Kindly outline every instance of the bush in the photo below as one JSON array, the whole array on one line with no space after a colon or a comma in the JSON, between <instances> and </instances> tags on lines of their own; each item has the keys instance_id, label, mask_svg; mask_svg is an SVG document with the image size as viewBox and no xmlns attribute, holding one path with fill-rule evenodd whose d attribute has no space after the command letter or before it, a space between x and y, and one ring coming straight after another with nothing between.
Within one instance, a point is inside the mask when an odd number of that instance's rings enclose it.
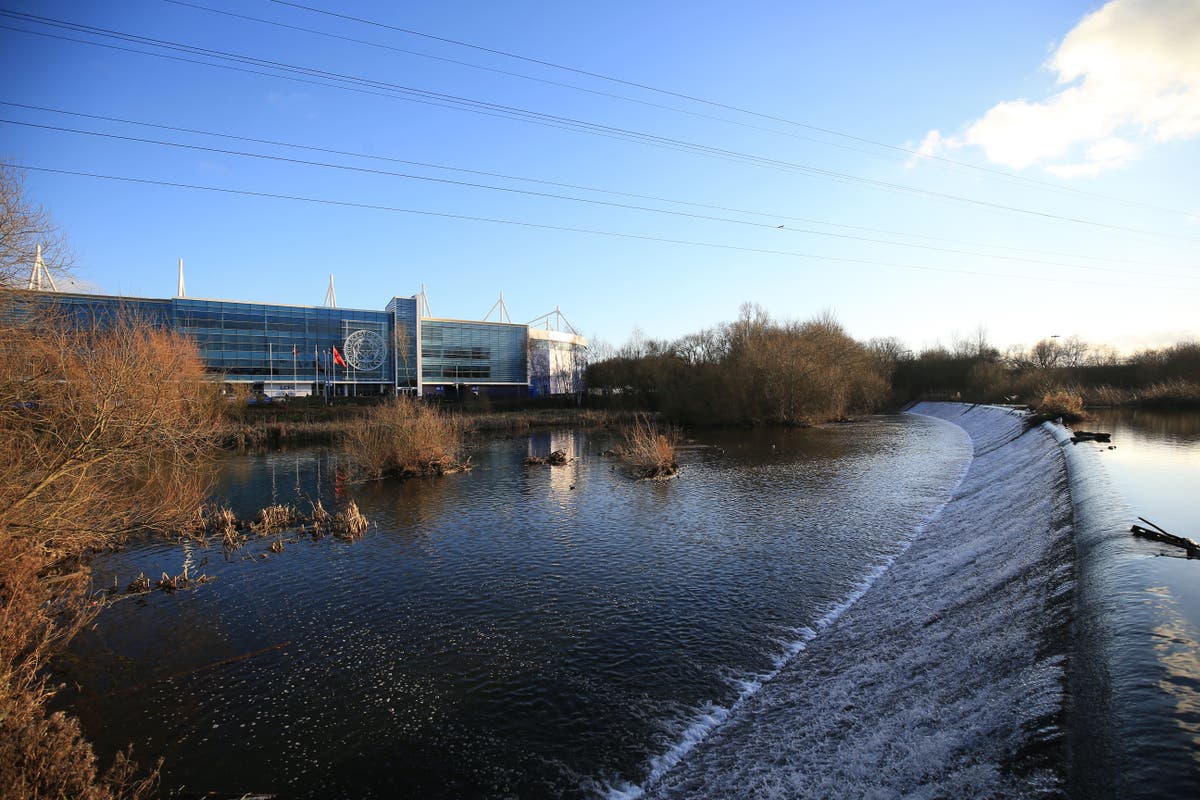
<instances>
[{"instance_id":1,"label":"bush","mask_svg":"<svg viewBox=\"0 0 1200 800\"><path fill-rule=\"evenodd\" d=\"M1086 419L1083 402L1079 395L1063 389L1045 392L1035 410L1038 418L1048 420L1061 418L1063 422L1077 422Z\"/></svg>"},{"instance_id":2,"label":"bush","mask_svg":"<svg viewBox=\"0 0 1200 800\"><path fill-rule=\"evenodd\" d=\"M0 296L0 447L0 651L0 798L37 797L107 798L144 796L153 790L156 771L140 782L134 779L135 765L123 754L103 773L76 720L61 712L49 713L46 705L53 694L46 665L100 609L91 600L86 556L92 551L117 545L134 530L199 532L204 522L199 510L210 483L210 460L219 409L215 386L207 380L194 345L179 336L153 328L132 315L119 314L89 328L55 312L47 300L11 293Z\"/></svg>"},{"instance_id":3,"label":"bush","mask_svg":"<svg viewBox=\"0 0 1200 800\"><path fill-rule=\"evenodd\" d=\"M372 479L387 475L403 477L446 474L463 467L455 460L461 447L461 422L409 396L399 396L375 407L348 427L343 440L343 448L362 472Z\"/></svg>"},{"instance_id":4,"label":"bush","mask_svg":"<svg viewBox=\"0 0 1200 800\"><path fill-rule=\"evenodd\" d=\"M624 442L614 451L624 465L639 478L666 478L677 474L678 466L675 457L675 449L679 437L677 430L672 428L662 433L649 416L640 415L633 422L622 429Z\"/></svg>"}]
</instances>

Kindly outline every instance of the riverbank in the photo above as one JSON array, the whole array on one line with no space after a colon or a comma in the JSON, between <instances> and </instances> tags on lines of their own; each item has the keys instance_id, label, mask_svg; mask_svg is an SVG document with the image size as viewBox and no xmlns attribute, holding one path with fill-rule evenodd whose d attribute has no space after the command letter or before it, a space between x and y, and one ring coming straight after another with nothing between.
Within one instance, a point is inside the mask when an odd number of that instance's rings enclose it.
<instances>
[{"instance_id":1,"label":"riverbank","mask_svg":"<svg viewBox=\"0 0 1200 800\"><path fill-rule=\"evenodd\" d=\"M346 433L374 405L310 405L298 404L248 407L227 415L218 432L219 446L231 450L264 447L312 446L330 446L338 443ZM476 410L468 408L445 408L445 413L460 421L466 432L476 434L517 434L534 430L560 428L600 428L617 427L631 422L638 416L632 411L565 407L504 410Z\"/></svg>"}]
</instances>

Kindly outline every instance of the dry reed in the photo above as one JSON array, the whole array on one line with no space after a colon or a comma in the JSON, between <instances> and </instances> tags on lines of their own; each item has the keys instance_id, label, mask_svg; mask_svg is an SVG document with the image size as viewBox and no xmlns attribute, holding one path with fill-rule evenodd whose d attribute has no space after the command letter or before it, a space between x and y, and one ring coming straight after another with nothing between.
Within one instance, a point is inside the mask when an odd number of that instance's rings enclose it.
<instances>
[{"instance_id":1,"label":"dry reed","mask_svg":"<svg viewBox=\"0 0 1200 800\"><path fill-rule=\"evenodd\" d=\"M310 500L311 509L310 520L313 526L315 532L319 532L329 527L333 518L324 508L319 498L314 504Z\"/></svg>"},{"instance_id":2,"label":"dry reed","mask_svg":"<svg viewBox=\"0 0 1200 800\"><path fill-rule=\"evenodd\" d=\"M462 469L467 466L456 461L461 442L462 425L458 420L412 398L402 395L373 408L361 418L349 425L343 440L343 447L361 471L369 478L388 476L407 477L429 475L442 475Z\"/></svg>"},{"instance_id":3,"label":"dry reed","mask_svg":"<svg viewBox=\"0 0 1200 800\"><path fill-rule=\"evenodd\" d=\"M349 501L346 506L335 515L332 520L332 530L338 538L346 540L354 540L361 537L369 527L369 521L360 511L355 501Z\"/></svg>"},{"instance_id":4,"label":"dry reed","mask_svg":"<svg viewBox=\"0 0 1200 800\"><path fill-rule=\"evenodd\" d=\"M622 428L624 442L613 451L630 472L639 478L650 479L664 479L674 476L678 471L678 465L675 459L675 450L679 437L677 429L669 428L665 431L660 431L653 419L645 415L639 415L632 423Z\"/></svg>"},{"instance_id":5,"label":"dry reed","mask_svg":"<svg viewBox=\"0 0 1200 800\"><path fill-rule=\"evenodd\" d=\"M295 526L301 520L301 516L295 508L289 505L276 503L263 508L258 513L255 520L250 526L253 531L261 536L271 535Z\"/></svg>"},{"instance_id":6,"label":"dry reed","mask_svg":"<svg viewBox=\"0 0 1200 800\"><path fill-rule=\"evenodd\" d=\"M118 546L133 531L197 533L197 511L208 491L219 404L193 343L119 310L88 328L76 317L54 312L52 297L0 292L0 454L0 617L0 798L37 797L105 798L143 796L153 791L157 770L139 782L127 754L120 754L105 773L74 718L46 707L53 693L46 665L102 607L91 595L86 557L92 551Z\"/></svg>"},{"instance_id":7,"label":"dry reed","mask_svg":"<svg viewBox=\"0 0 1200 800\"><path fill-rule=\"evenodd\" d=\"M1087 418L1084 408L1083 400L1079 395L1064 389L1059 389L1052 391L1045 392L1035 410L1036 416L1040 419L1060 419L1064 422L1078 422Z\"/></svg>"}]
</instances>

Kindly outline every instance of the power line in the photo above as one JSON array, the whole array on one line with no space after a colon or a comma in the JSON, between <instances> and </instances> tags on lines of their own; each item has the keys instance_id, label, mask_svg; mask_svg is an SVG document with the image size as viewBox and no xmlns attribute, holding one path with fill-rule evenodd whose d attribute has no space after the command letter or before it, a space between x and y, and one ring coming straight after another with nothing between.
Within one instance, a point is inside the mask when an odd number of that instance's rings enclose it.
<instances>
[{"instance_id":1,"label":"power line","mask_svg":"<svg viewBox=\"0 0 1200 800\"><path fill-rule=\"evenodd\" d=\"M388 97L568 129L680 150L842 182L858 183L886 191L895 191L937 200L965 203L997 211L1022 214L1053 221L1067 222L1127 233L1193 241L1197 238L1055 214L858 176L847 173L744 153L667 137L499 104L435 92L369 79L172 42L0 9L0 14L55 27L221 59L355 84L349 87L278 74L154 53L5 26L1 28L79 43L278 78ZM393 94L362 89L360 85L380 87L405 95L398 98Z\"/></svg>"},{"instance_id":2,"label":"power line","mask_svg":"<svg viewBox=\"0 0 1200 800\"><path fill-rule=\"evenodd\" d=\"M983 166L884 142L833 129L761 112L647 84L523 55L392 25L378 21L335 12L286 0L270 0L276 4L397 32L517 60L549 68L573 73L721 109L802 128L902 153L912 157L933 160L1014 180L1070 193L1184 216L1194 220L1200 219L1196 213L1079 189L1002 170ZM166 0L179 5L188 5L210 11L214 10L175 0ZM685 110L664 106L669 110L691 113ZM734 124L741 124L724 118L713 118ZM815 139L811 141L835 146L835 144ZM633 102L645 102L629 98L615 96ZM594 91L578 87L570 87L586 91Z\"/></svg>"},{"instance_id":3,"label":"power line","mask_svg":"<svg viewBox=\"0 0 1200 800\"><path fill-rule=\"evenodd\" d=\"M879 152L779 130L673 106L600 90L461 60L408 49L320 30L238 13L180 0L162 0L167 3L237 19L390 51L548 85L704 119L721 122L745 128L779 135L874 156L884 156Z\"/></svg>"},{"instance_id":4,"label":"power line","mask_svg":"<svg viewBox=\"0 0 1200 800\"><path fill-rule=\"evenodd\" d=\"M722 223L774 230L784 227L773 224L614 202L458 180L273 155L137 137L0 118L0 123L58 132L249 158L367 174L524 195L541 198L559 200ZM803 228L787 228L786 232L812 235L981 258L986 258L1090 271L1187 279L1192 276L1126 270L968 251ZM225 138L223 134L202 132L207 135ZM279 143L287 148L293 145Z\"/></svg>"},{"instance_id":5,"label":"power line","mask_svg":"<svg viewBox=\"0 0 1200 800\"><path fill-rule=\"evenodd\" d=\"M1145 283L1129 284L1098 284L1093 281L1077 280L1041 275L1021 275L898 263L893 262L725 244L619 232L429 210L397 207L378 204L210 186L127 176L121 176L28 165L16 165L17 169L137 184L186 189L241 196L302 202L320 205L395 213L581 234L748 253L930 272L1078 285L1090 287L1152 289L1193 292L1200 292L1200 288L1177 286L1153 286Z\"/></svg>"},{"instance_id":6,"label":"power line","mask_svg":"<svg viewBox=\"0 0 1200 800\"><path fill-rule=\"evenodd\" d=\"M997 245L921 235L911 233L788 215L615 190L584 185L404 159L388 156L210 131L98 114L92 114L24 103L0 100L0 105L93 120L98 120L168 131L351 157L535 184L691 207L768 218L778 221L799 222L887 235L903 236L958 245L1031 253L1035 255L1183 269L1190 269L1184 265L1068 253L1057 253L1003 245ZM1083 265L1060 264L1071 267ZM902 247L908 243L896 242ZM985 253L973 255L993 256ZM1179 277L1173 274L1166 277Z\"/></svg>"},{"instance_id":7,"label":"power line","mask_svg":"<svg viewBox=\"0 0 1200 800\"><path fill-rule=\"evenodd\" d=\"M1184 265L1068 253L1058 253L1018 247L972 242L828 221L782 214L717 205L534 178L365 153L223 133L96 114L91 114L23 103L0 100L0 105L82 118L219 138L386 162L563 188L711 210L840 228L942 242L952 244L1029 253L1042 256L1183 269L1190 269ZM1049 264L1084 268L1084 265L1064 264L1048 261ZM972 254L987 257L996 257L986 253ZM1159 274L1168 277L1182 277L1175 274ZM903 242L895 242L901 246L909 246Z\"/></svg>"}]
</instances>

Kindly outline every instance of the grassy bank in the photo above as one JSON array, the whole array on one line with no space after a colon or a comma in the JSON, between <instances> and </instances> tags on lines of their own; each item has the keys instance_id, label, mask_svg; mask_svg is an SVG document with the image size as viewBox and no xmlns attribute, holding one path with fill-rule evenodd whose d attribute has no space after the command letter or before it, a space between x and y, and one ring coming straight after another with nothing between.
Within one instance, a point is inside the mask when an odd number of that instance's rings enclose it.
<instances>
[{"instance_id":1,"label":"grassy bank","mask_svg":"<svg viewBox=\"0 0 1200 800\"><path fill-rule=\"evenodd\" d=\"M294 446L336 445L361 423L374 405L305 405L248 407L227 413L218 437L223 448L230 449ZM631 420L634 412L572 407L520 409L500 411L479 411L468 408L451 407L443 409L445 415L460 425L464 434L482 433L517 434L533 430L567 427L609 427L618 426Z\"/></svg>"},{"instance_id":2,"label":"grassy bank","mask_svg":"<svg viewBox=\"0 0 1200 800\"><path fill-rule=\"evenodd\" d=\"M1191 381L1179 379L1158 382L1142 387L1118 387L1106 385L1094 386L1073 386L1067 388L1082 397L1085 405L1092 408L1108 407L1200 409L1200 381Z\"/></svg>"}]
</instances>

